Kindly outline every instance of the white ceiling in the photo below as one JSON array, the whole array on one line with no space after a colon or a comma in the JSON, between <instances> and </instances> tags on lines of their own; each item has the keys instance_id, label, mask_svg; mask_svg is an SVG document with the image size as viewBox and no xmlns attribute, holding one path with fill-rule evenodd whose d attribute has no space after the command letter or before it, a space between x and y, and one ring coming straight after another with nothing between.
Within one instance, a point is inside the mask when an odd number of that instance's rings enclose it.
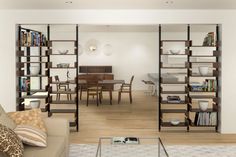
<instances>
[{"instance_id":1,"label":"white ceiling","mask_svg":"<svg viewBox=\"0 0 236 157\"><path fill-rule=\"evenodd\" d=\"M236 0L0 0L0 9L236 9ZM70 4L66 4L65 2L67 1L71 1L74 3Z\"/></svg>"}]
</instances>

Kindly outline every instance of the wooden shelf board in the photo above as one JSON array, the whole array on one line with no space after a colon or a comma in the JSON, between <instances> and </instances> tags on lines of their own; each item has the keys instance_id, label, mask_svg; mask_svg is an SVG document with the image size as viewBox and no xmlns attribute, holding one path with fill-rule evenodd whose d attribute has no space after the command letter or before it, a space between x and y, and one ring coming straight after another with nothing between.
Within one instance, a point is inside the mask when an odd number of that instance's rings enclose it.
<instances>
[{"instance_id":1,"label":"wooden shelf board","mask_svg":"<svg viewBox=\"0 0 236 157\"><path fill-rule=\"evenodd\" d=\"M216 96L208 95L190 95L189 97L193 99L211 99L216 98Z\"/></svg>"},{"instance_id":2,"label":"wooden shelf board","mask_svg":"<svg viewBox=\"0 0 236 157\"><path fill-rule=\"evenodd\" d=\"M192 55L189 57L218 57L220 56L210 55Z\"/></svg>"},{"instance_id":3,"label":"wooden shelf board","mask_svg":"<svg viewBox=\"0 0 236 157\"><path fill-rule=\"evenodd\" d=\"M74 81L67 82L65 81L60 81L58 82L54 81L49 84L76 84L76 82Z\"/></svg>"},{"instance_id":4,"label":"wooden shelf board","mask_svg":"<svg viewBox=\"0 0 236 157\"><path fill-rule=\"evenodd\" d=\"M162 91L161 94L189 94L185 91Z\"/></svg>"},{"instance_id":5,"label":"wooden shelf board","mask_svg":"<svg viewBox=\"0 0 236 157\"><path fill-rule=\"evenodd\" d=\"M76 104L76 101L74 100L65 101L67 100L63 101L51 101L50 104Z\"/></svg>"},{"instance_id":6,"label":"wooden shelf board","mask_svg":"<svg viewBox=\"0 0 236 157\"><path fill-rule=\"evenodd\" d=\"M218 125L196 125L192 124L189 126L194 127L216 127Z\"/></svg>"},{"instance_id":7,"label":"wooden shelf board","mask_svg":"<svg viewBox=\"0 0 236 157\"><path fill-rule=\"evenodd\" d=\"M191 110L190 108L190 112L217 112L217 110L215 109L208 109L205 111L201 111L201 110L196 108L192 108Z\"/></svg>"},{"instance_id":8,"label":"wooden shelf board","mask_svg":"<svg viewBox=\"0 0 236 157\"><path fill-rule=\"evenodd\" d=\"M48 42L76 42L76 40L51 40Z\"/></svg>"},{"instance_id":9,"label":"wooden shelf board","mask_svg":"<svg viewBox=\"0 0 236 157\"><path fill-rule=\"evenodd\" d=\"M35 99L33 98L38 99L45 99L49 96L45 95L26 95L28 96L23 96L18 99Z\"/></svg>"},{"instance_id":10,"label":"wooden shelf board","mask_svg":"<svg viewBox=\"0 0 236 157\"><path fill-rule=\"evenodd\" d=\"M43 89L39 89L37 90L28 90L26 91L20 90L17 92L32 92L30 93L39 92L47 92L47 90Z\"/></svg>"},{"instance_id":11,"label":"wooden shelf board","mask_svg":"<svg viewBox=\"0 0 236 157\"><path fill-rule=\"evenodd\" d=\"M197 45L192 45L189 47L196 47L209 48L216 48L218 46L209 46Z\"/></svg>"},{"instance_id":12,"label":"wooden shelf board","mask_svg":"<svg viewBox=\"0 0 236 157\"><path fill-rule=\"evenodd\" d=\"M50 54L50 56L69 56L76 55L78 54Z\"/></svg>"},{"instance_id":13,"label":"wooden shelf board","mask_svg":"<svg viewBox=\"0 0 236 157\"><path fill-rule=\"evenodd\" d=\"M47 63L49 62L44 62L36 61L38 62L34 61L36 62L18 62L21 63Z\"/></svg>"},{"instance_id":14,"label":"wooden shelf board","mask_svg":"<svg viewBox=\"0 0 236 157\"><path fill-rule=\"evenodd\" d=\"M182 109L161 109L161 113L186 113L187 111L188 110Z\"/></svg>"},{"instance_id":15,"label":"wooden shelf board","mask_svg":"<svg viewBox=\"0 0 236 157\"><path fill-rule=\"evenodd\" d=\"M76 127L77 125L76 121L74 122L69 122L70 127Z\"/></svg>"},{"instance_id":16,"label":"wooden shelf board","mask_svg":"<svg viewBox=\"0 0 236 157\"><path fill-rule=\"evenodd\" d=\"M188 126L187 123L183 122L179 122L181 123L177 125L173 125L169 122L162 122L161 125L163 127L187 127Z\"/></svg>"},{"instance_id":17,"label":"wooden shelf board","mask_svg":"<svg viewBox=\"0 0 236 157\"><path fill-rule=\"evenodd\" d=\"M164 54L160 54L163 55L176 56L188 56L188 54L166 54L162 53Z\"/></svg>"},{"instance_id":18,"label":"wooden shelf board","mask_svg":"<svg viewBox=\"0 0 236 157\"><path fill-rule=\"evenodd\" d=\"M27 48L32 48L30 47L35 48L41 48L45 47L45 48L49 46L25 46L21 45L18 47Z\"/></svg>"},{"instance_id":19,"label":"wooden shelf board","mask_svg":"<svg viewBox=\"0 0 236 157\"><path fill-rule=\"evenodd\" d=\"M20 77L49 77L46 75L20 75L22 76L17 76Z\"/></svg>"},{"instance_id":20,"label":"wooden shelf board","mask_svg":"<svg viewBox=\"0 0 236 157\"><path fill-rule=\"evenodd\" d=\"M191 62L189 63L200 64L213 64L218 62Z\"/></svg>"},{"instance_id":21,"label":"wooden shelf board","mask_svg":"<svg viewBox=\"0 0 236 157\"><path fill-rule=\"evenodd\" d=\"M218 76L210 75L190 75L190 77L216 77Z\"/></svg>"},{"instance_id":22,"label":"wooden shelf board","mask_svg":"<svg viewBox=\"0 0 236 157\"><path fill-rule=\"evenodd\" d=\"M69 68L61 67L63 68L57 67L51 67L47 69L78 69L75 67L67 67Z\"/></svg>"},{"instance_id":23,"label":"wooden shelf board","mask_svg":"<svg viewBox=\"0 0 236 157\"><path fill-rule=\"evenodd\" d=\"M76 109L51 109L50 112L53 113L76 113Z\"/></svg>"},{"instance_id":24,"label":"wooden shelf board","mask_svg":"<svg viewBox=\"0 0 236 157\"><path fill-rule=\"evenodd\" d=\"M161 40L161 42L187 42L189 40Z\"/></svg>"},{"instance_id":25,"label":"wooden shelf board","mask_svg":"<svg viewBox=\"0 0 236 157\"><path fill-rule=\"evenodd\" d=\"M54 91L49 94L76 94L76 92L74 91Z\"/></svg>"},{"instance_id":26,"label":"wooden shelf board","mask_svg":"<svg viewBox=\"0 0 236 157\"><path fill-rule=\"evenodd\" d=\"M181 105L185 105L189 103L186 101L181 101L178 103L171 102L165 101L161 101L161 104L172 104Z\"/></svg>"},{"instance_id":27,"label":"wooden shelf board","mask_svg":"<svg viewBox=\"0 0 236 157\"><path fill-rule=\"evenodd\" d=\"M195 93L214 93L218 91L191 91L191 90L188 92Z\"/></svg>"},{"instance_id":28,"label":"wooden shelf board","mask_svg":"<svg viewBox=\"0 0 236 157\"><path fill-rule=\"evenodd\" d=\"M161 69L189 69L186 67L161 67Z\"/></svg>"},{"instance_id":29,"label":"wooden shelf board","mask_svg":"<svg viewBox=\"0 0 236 157\"><path fill-rule=\"evenodd\" d=\"M27 56L17 56L20 57L49 57L45 55L37 56L25 55ZM20 63L22 63L21 61Z\"/></svg>"},{"instance_id":30,"label":"wooden shelf board","mask_svg":"<svg viewBox=\"0 0 236 157\"><path fill-rule=\"evenodd\" d=\"M186 82L161 82L161 84L189 84Z\"/></svg>"}]
</instances>

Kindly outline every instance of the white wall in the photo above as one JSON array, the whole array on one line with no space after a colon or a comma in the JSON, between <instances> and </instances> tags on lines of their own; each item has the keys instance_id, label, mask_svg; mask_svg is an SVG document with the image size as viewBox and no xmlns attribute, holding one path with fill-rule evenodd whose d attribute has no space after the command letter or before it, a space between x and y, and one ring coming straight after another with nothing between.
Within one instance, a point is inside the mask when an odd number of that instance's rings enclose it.
<instances>
[{"instance_id":1,"label":"white wall","mask_svg":"<svg viewBox=\"0 0 236 157\"><path fill-rule=\"evenodd\" d=\"M159 59L158 50L159 52L158 43L158 34L155 32L80 32L80 43L84 49L83 53L79 58L79 65L111 65L113 68L113 72L115 79L123 79L127 82L129 82L132 75L136 76L135 77L133 85L133 90L144 90L147 88L141 80L150 80L147 75L147 73L158 73L158 57ZM85 50L85 44L91 39L95 39L99 41L100 49L96 55L88 54ZM105 44L112 44L112 52L113 52L111 56L106 56L103 52L103 48Z\"/></svg>"},{"instance_id":2,"label":"white wall","mask_svg":"<svg viewBox=\"0 0 236 157\"><path fill-rule=\"evenodd\" d=\"M135 10L85 10L78 11L74 10L69 11L65 10L60 11L56 10L39 10L31 11L33 10L21 11L11 11L2 10L0 13L0 64L1 62L0 71L1 71L0 84L1 89L0 92L0 102L7 111L11 111L15 110L16 85L15 76L16 72L15 59L15 23L68 23L91 24L143 24L141 25L149 24L170 23L168 24L181 23L218 23L222 24L222 79L222 89L221 128L221 133L236 133L236 126L232 123L236 116L235 112L236 110L235 100L234 98L236 94L235 90L236 88L236 73L232 70L236 65L235 58L236 56L234 51L236 38L236 23L234 18L236 14L236 11L232 10L228 11L224 10L213 10L209 11L199 10Z\"/></svg>"}]
</instances>

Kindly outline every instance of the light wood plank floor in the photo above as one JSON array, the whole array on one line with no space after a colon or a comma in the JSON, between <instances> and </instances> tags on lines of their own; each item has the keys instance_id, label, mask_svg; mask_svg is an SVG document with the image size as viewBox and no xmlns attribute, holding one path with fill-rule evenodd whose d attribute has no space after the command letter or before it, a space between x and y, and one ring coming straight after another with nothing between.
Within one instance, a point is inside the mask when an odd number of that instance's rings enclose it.
<instances>
[{"instance_id":1,"label":"light wood plank floor","mask_svg":"<svg viewBox=\"0 0 236 157\"><path fill-rule=\"evenodd\" d=\"M135 91L133 94L133 104L129 104L129 100L127 96L122 97L122 100L120 104L117 104L117 92L113 92L113 105L109 105L108 95L104 95L103 103L97 108L95 101L90 101L88 108L86 105L85 96L80 103L80 132L71 131L70 138L71 143L92 144L97 143L99 137L108 136L136 136L147 137L160 136L165 144L223 144L231 144L236 143L236 135L224 135L217 133L212 132L208 133L204 132L197 133L193 132L190 133L182 131L178 132L163 132L159 133L157 127L158 127L157 114L157 97L150 96L146 96L143 92L139 91Z\"/></svg>"}]
</instances>

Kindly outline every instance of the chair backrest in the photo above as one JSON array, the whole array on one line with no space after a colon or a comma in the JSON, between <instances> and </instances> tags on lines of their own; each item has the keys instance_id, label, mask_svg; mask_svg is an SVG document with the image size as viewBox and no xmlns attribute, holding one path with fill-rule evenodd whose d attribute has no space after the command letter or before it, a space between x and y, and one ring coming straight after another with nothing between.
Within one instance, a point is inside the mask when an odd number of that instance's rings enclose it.
<instances>
[{"instance_id":1,"label":"chair backrest","mask_svg":"<svg viewBox=\"0 0 236 157\"><path fill-rule=\"evenodd\" d=\"M95 78L87 78L86 80L86 84L87 88L93 87L97 87L98 89L98 82L99 80Z\"/></svg>"},{"instance_id":2,"label":"chair backrest","mask_svg":"<svg viewBox=\"0 0 236 157\"><path fill-rule=\"evenodd\" d=\"M56 82L57 82L61 81L59 80L59 76L57 75L54 76Z\"/></svg>"},{"instance_id":3,"label":"chair backrest","mask_svg":"<svg viewBox=\"0 0 236 157\"><path fill-rule=\"evenodd\" d=\"M131 78L130 83L131 86L134 78L134 74Z\"/></svg>"}]
</instances>

